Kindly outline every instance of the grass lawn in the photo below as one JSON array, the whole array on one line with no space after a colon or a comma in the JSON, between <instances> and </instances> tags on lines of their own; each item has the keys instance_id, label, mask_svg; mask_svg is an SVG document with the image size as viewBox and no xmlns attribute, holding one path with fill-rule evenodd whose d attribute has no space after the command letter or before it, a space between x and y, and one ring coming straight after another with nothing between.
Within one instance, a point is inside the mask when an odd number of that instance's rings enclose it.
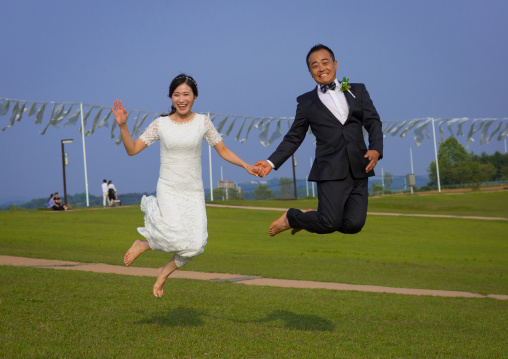
<instances>
[{"instance_id":1,"label":"grass lawn","mask_svg":"<svg viewBox=\"0 0 508 359\"><path fill-rule=\"evenodd\" d=\"M486 193L479 191L470 191L472 192L456 193L429 194L419 193L412 195L407 194L401 195L391 195L369 198L369 212L394 213L415 214L429 214L471 216L498 217L508 218L508 191L502 191ZM212 203L245 206L284 208L294 208L305 209L310 208L317 209L317 199L301 199L299 200L280 200L258 201L216 201Z\"/></svg>"},{"instance_id":2,"label":"grass lawn","mask_svg":"<svg viewBox=\"0 0 508 359\"><path fill-rule=\"evenodd\" d=\"M505 357L508 347L506 336L508 319L507 302L493 299L447 298L307 289L260 287L228 283L175 279L168 281L163 299L154 298L150 292L155 278L31 268L14 268L0 266L0 357L18 358L75 357L279 358L386 357L408 358L421 357L486 358ZM181 269L293 279L417 288L469 291L485 294L508 294L508 221L487 221L452 218L369 216L364 230L356 235L317 235L301 232L294 236L286 232L272 238L266 233L270 224L280 212L208 207L209 238L205 252ZM85 209L62 213L32 210L0 211L0 254L30 257L121 264L126 249L139 237L135 228L143 225L142 213L137 206L110 209ZM371 200L371 212L404 212L405 201L421 201L415 212L468 215L506 217L506 192L456 195L379 198ZM142 255L134 266L159 267L170 259L170 254L150 251ZM262 201L256 205L305 208L314 207L303 200L298 202Z\"/></svg>"},{"instance_id":3,"label":"grass lawn","mask_svg":"<svg viewBox=\"0 0 508 359\"><path fill-rule=\"evenodd\" d=\"M280 214L275 211L217 208L207 208L209 237L205 252L181 269L214 272L221 272L277 278L416 288L469 291L485 294L508 294L508 221L483 221L479 220L411 217L370 216L363 231L356 235L345 235L338 233L327 235L316 235L301 231L295 237L285 232L273 238L267 235L268 226ZM123 255L135 239L140 238L135 227L143 225L142 213L136 206L111 209L92 209L60 213L45 211L0 211L0 253L18 256L116 264L122 264ZM162 252L146 252L133 265L148 267L160 267L169 260L170 255Z\"/></svg>"},{"instance_id":4,"label":"grass lawn","mask_svg":"<svg viewBox=\"0 0 508 359\"><path fill-rule=\"evenodd\" d=\"M344 358L504 358L508 349L506 337L508 319L505 302L491 299L442 298L338 291L244 286L237 284L175 279L168 281L163 299L154 298L150 292L153 278L54 270L53 269L0 267L0 358L117 358Z\"/></svg>"}]
</instances>

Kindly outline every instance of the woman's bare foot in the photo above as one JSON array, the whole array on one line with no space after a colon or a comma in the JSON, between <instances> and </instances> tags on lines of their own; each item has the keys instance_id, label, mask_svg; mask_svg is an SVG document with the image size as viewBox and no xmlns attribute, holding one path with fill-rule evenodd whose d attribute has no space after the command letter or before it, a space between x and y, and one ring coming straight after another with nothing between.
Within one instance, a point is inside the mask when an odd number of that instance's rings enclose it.
<instances>
[{"instance_id":1,"label":"woman's bare foot","mask_svg":"<svg viewBox=\"0 0 508 359\"><path fill-rule=\"evenodd\" d=\"M273 237L275 235L291 228L287 219L287 212L286 212L278 219L271 224L269 231L269 235Z\"/></svg>"},{"instance_id":2,"label":"woman's bare foot","mask_svg":"<svg viewBox=\"0 0 508 359\"><path fill-rule=\"evenodd\" d=\"M291 232L291 235L294 235L303 229L293 228ZM313 209L309 209L305 212L313 211Z\"/></svg>"},{"instance_id":3,"label":"woman's bare foot","mask_svg":"<svg viewBox=\"0 0 508 359\"><path fill-rule=\"evenodd\" d=\"M167 279L172 272L177 269L177 267L173 259L165 266L157 269L157 280L154 285L153 288L153 293L155 297L162 297L163 293L163 288L165 284Z\"/></svg>"},{"instance_id":4,"label":"woman's bare foot","mask_svg":"<svg viewBox=\"0 0 508 359\"><path fill-rule=\"evenodd\" d=\"M153 293L155 297L161 297L163 294L163 287L165 283L167 278L161 278L161 272L163 268L163 267L157 269L157 280L153 287Z\"/></svg>"},{"instance_id":5,"label":"woman's bare foot","mask_svg":"<svg viewBox=\"0 0 508 359\"><path fill-rule=\"evenodd\" d=\"M150 247L147 240L136 240L131 247L126 253L124 257L124 262L126 266L128 266L134 262L141 253L151 248Z\"/></svg>"}]
</instances>

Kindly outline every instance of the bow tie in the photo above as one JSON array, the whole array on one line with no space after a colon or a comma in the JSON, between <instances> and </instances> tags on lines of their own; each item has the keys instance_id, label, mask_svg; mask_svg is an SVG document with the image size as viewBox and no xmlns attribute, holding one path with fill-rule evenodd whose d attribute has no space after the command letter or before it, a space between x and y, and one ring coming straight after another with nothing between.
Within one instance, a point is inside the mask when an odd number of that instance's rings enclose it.
<instances>
[{"instance_id":1,"label":"bow tie","mask_svg":"<svg viewBox=\"0 0 508 359\"><path fill-rule=\"evenodd\" d=\"M324 93L326 93L328 89L333 90L335 90L336 86L335 80L334 82L328 84L322 85L320 85L321 91Z\"/></svg>"}]
</instances>

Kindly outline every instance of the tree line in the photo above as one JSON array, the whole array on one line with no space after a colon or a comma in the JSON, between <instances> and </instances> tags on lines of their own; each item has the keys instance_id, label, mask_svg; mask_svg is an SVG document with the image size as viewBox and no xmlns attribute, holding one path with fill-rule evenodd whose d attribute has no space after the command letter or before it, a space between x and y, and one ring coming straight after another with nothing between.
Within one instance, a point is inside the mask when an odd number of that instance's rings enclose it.
<instances>
[{"instance_id":1,"label":"tree line","mask_svg":"<svg viewBox=\"0 0 508 359\"><path fill-rule=\"evenodd\" d=\"M504 181L508 180L508 154L502 154L497 151L493 154L489 155L484 152L480 155L469 153L458 141L455 137L450 137L440 144L438 154L438 161L440 182L441 186L471 186L475 188L479 187L482 182L489 182ZM428 169L429 177L429 182L428 187L437 188L437 174L435 161L432 161Z\"/></svg>"}]
</instances>

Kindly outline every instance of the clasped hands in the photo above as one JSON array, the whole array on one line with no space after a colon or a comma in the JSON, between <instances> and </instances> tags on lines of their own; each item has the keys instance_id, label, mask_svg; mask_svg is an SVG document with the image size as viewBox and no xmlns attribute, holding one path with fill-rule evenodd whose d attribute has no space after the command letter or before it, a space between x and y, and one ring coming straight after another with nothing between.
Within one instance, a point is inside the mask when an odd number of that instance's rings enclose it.
<instances>
[{"instance_id":1,"label":"clasped hands","mask_svg":"<svg viewBox=\"0 0 508 359\"><path fill-rule=\"evenodd\" d=\"M249 165L247 169L248 173L262 178L268 174L272 169L271 165L266 161L262 160L257 162L256 161L255 165Z\"/></svg>"},{"instance_id":2,"label":"clasped hands","mask_svg":"<svg viewBox=\"0 0 508 359\"><path fill-rule=\"evenodd\" d=\"M272 168L268 162L263 160L264 161L259 161L254 165L248 165L246 168L247 172L255 176L263 178L265 176L270 172Z\"/></svg>"}]
</instances>

